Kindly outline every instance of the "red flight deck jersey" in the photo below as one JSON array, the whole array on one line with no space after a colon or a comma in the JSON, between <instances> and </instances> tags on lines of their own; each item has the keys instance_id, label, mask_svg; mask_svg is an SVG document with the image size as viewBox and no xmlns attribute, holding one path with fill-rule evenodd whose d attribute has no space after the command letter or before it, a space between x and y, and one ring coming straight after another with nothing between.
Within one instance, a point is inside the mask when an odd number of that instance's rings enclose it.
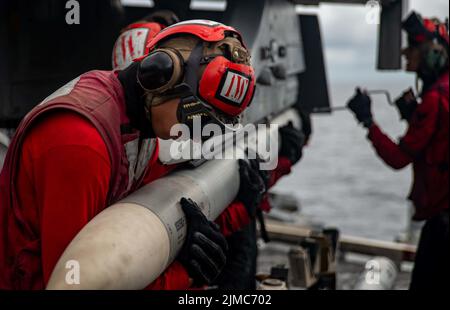
<instances>
[{"instance_id":1,"label":"red flight deck jersey","mask_svg":"<svg viewBox=\"0 0 450 310\"><path fill-rule=\"evenodd\" d=\"M416 210L413 220L427 220L449 208L449 73L445 72L434 85L423 94L421 103L413 115L406 135L401 139L399 144L395 143L375 124L370 128L368 137L371 141L378 155L390 166L395 169L401 169L413 162L414 179L412 188L409 198L414 204Z\"/></svg>"}]
</instances>

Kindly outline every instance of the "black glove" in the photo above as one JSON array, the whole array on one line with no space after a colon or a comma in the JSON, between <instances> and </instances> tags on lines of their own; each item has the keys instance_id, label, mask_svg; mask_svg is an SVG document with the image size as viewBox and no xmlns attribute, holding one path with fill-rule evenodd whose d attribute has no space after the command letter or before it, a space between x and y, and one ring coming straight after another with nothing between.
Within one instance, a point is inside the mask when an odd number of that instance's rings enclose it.
<instances>
[{"instance_id":1,"label":"black glove","mask_svg":"<svg viewBox=\"0 0 450 310\"><path fill-rule=\"evenodd\" d=\"M266 192L270 177L269 171L261 171L259 168L260 159L252 159L248 162L244 160L239 160L240 183L240 187L237 198L243 203L248 213L251 218L255 218L257 210Z\"/></svg>"},{"instance_id":2,"label":"black glove","mask_svg":"<svg viewBox=\"0 0 450 310\"><path fill-rule=\"evenodd\" d=\"M350 110L354 113L358 121L364 125L364 127L368 128L373 124L373 119L371 109L371 100L369 96L368 96L366 92L362 92L358 87L355 96L349 101L347 105Z\"/></svg>"},{"instance_id":3,"label":"black glove","mask_svg":"<svg viewBox=\"0 0 450 310\"><path fill-rule=\"evenodd\" d=\"M292 122L289 122L289 124L285 126L280 128L279 131L281 139L281 146L279 154L281 156L286 157L290 160L293 165L297 163L301 159L303 155L303 149L305 142L305 134L301 131L297 129L293 126Z\"/></svg>"},{"instance_id":4,"label":"black glove","mask_svg":"<svg viewBox=\"0 0 450 310\"><path fill-rule=\"evenodd\" d=\"M178 258L180 262L186 269L190 277L194 280L194 284L199 286L211 283L220 274L226 263L226 254L228 250L228 246L225 238L221 233L217 225L207 219L200 209L197 204L190 199L182 198L180 202L182 209L185 214L187 223L187 234L185 242Z\"/></svg>"},{"instance_id":5,"label":"black glove","mask_svg":"<svg viewBox=\"0 0 450 310\"><path fill-rule=\"evenodd\" d=\"M395 101L395 103L398 109L400 116L402 120L406 120L408 122L410 121L415 111L418 106L418 103L412 89L410 89L405 92L404 92L402 96Z\"/></svg>"}]
</instances>

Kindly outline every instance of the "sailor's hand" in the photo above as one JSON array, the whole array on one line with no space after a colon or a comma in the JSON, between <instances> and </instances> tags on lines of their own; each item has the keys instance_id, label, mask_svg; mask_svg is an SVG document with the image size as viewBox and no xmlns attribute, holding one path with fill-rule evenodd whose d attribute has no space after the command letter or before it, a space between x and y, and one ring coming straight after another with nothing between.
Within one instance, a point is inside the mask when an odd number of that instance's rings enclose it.
<instances>
[{"instance_id":1,"label":"sailor's hand","mask_svg":"<svg viewBox=\"0 0 450 310\"><path fill-rule=\"evenodd\" d=\"M305 134L300 130L296 129L290 121L289 124L279 129L280 136L281 140L281 146L280 150L279 155L285 157L289 159L292 165L296 164L302 158L303 154L303 148L305 144L306 140Z\"/></svg>"},{"instance_id":2,"label":"sailor's hand","mask_svg":"<svg viewBox=\"0 0 450 310\"><path fill-rule=\"evenodd\" d=\"M398 109L400 116L402 120L406 120L408 122L411 120L412 116L417 108L418 107L418 103L416 98L412 89L410 89L405 92L404 92L402 96L395 101L395 103Z\"/></svg>"},{"instance_id":3,"label":"sailor's hand","mask_svg":"<svg viewBox=\"0 0 450 310\"><path fill-rule=\"evenodd\" d=\"M195 202L190 199L182 198L180 202L182 209L185 214L187 223L187 234L185 242L179 255L178 259L186 269L189 275L193 280L195 285L201 286L209 284L216 279L226 264L226 256L228 249L227 241L220 231L218 226L214 223L208 220Z\"/></svg>"},{"instance_id":4,"label":"sailor's hand","mask_svg":"<svg viewBox=\"0 0 450 310\"><path fill-rule=\"evenodd\" d=\"M260 170L260 159L239 160L240 184L240 188L237 196L238 200L244 204L248 214L251 218L255 218L257 210L267 190L270 177L269 171Z\"/></svg>"},{"instance_id":5,"label":"sailor's hand","mask_svg":"<svg viewBox=\"0 0 450 310\"><path fill-rule=\"evenodd\" d=\"M362 92L360 88L357 88L356 93L354 97L350 99L347 105L350 110L354 113L358 121L364 125L364 127L369 128L373 122L373 118L371 110L371 99L366 92Z\"/></svg>"}]
</instances>

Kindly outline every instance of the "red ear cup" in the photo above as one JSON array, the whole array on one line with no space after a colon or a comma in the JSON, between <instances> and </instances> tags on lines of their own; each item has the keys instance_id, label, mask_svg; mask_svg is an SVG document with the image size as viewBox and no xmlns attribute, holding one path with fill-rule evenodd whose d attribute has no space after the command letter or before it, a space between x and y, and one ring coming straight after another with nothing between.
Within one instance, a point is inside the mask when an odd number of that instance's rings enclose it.
<instances>
[{"instance_id":1,"label":"red ear cup","mask_svg":"<svg viewBox=\"0 0 450 310\"><path fill-rule=\"evenodd\" d=\"M199 97L204 101L211 105L215 108L231 116L237 116L243 112L248 106L252 100L255 89L255 78L254 69L250 66L234 63L222 56L218 56L208 64L203 74L199 84Z\"/></svg>"}]
</instances>

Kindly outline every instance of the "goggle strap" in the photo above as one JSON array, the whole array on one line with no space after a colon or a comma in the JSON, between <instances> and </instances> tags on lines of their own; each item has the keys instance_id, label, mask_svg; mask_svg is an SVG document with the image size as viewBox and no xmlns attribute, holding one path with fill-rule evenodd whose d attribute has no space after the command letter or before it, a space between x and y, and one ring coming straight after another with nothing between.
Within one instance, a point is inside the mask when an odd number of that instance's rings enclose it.
<instances>
[{"instance_id":1,"label":"goggle strap","mask_svg":"<svg viewBox=\"0 0 450 310\"><path fill-rule=\"evenodd\" d=\"M190 56L186 64L185 79L185 83L189 85L194 96L198 96L198 88L199 80L197 75L200 69L200 64L203 57L203 43L199 42L192 51Z\"/></svg>"}]
</instances>

